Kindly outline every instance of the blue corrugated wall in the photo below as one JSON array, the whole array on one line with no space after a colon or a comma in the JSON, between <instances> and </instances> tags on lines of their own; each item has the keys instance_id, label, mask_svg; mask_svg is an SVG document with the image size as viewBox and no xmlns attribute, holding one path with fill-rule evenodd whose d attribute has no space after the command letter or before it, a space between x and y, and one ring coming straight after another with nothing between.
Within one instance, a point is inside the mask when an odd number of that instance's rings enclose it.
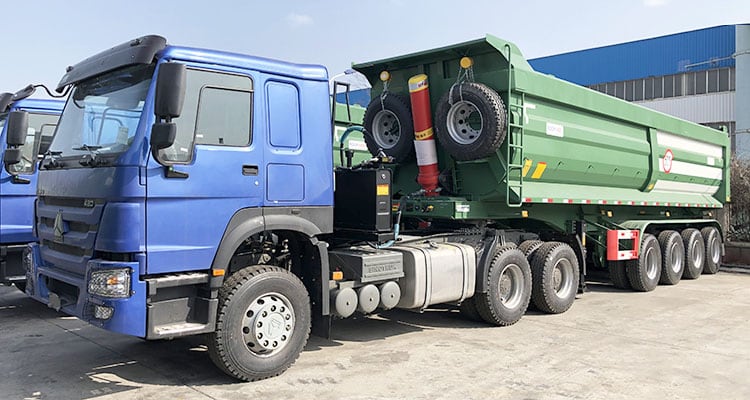
<instances>
[{"instance_id":1,"label":"blue corrugated wall","mask_svg":"<svg viewBox=\"0 0 750 400\"><path fill-rule=\"evenodd\" d=\"M735 25L724 25L714 27L625 43L550 56L529 60L533 68L540 72L554 75L559 78L582 85L628 80L654 76L660 76L712 68L734 66L734 61L731 57L735 50ZM691 66L688 70L684 66L719 59L724 60Z\"/></svg>"}]
</instances>

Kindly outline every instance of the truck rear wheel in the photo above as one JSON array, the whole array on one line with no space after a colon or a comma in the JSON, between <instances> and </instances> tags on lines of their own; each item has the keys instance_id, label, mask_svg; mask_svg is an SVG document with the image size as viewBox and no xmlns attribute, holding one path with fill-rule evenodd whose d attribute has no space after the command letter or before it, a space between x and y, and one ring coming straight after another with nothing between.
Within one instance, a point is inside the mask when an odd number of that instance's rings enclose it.
<instances>
[{"instance_id":1,"label":"truck rear wheel","mask_svg":"<svg viewBox=\"0 0 750 400\"><path fill-rule=\"evenodd\" d=\"M540 240L526 240L520 244L518 248L522 251L527 258L531 262L531 258L536 250L537 250L545 243Z\"/></svg>"},{"instance_id":2,"label":"truck rear wheel","mask_svg":"<svg viewBox=\"0 0 750 400\"><path fill-rule=\"evenodd\" d=\"M624 290L631 290L632 288L628 279L626 269L626 265L624 261L607 261L609 275L613 285L616 288Z\"/></svg>"},{"instance_id":3,"label":"truck rear wheel","mask_svg":"<svg viewBox=\"0 0 750 400\"><path fill-rule=\"evenodd\" d=\"M668 285L674 285L678 283L682 277L685 266L685 253L684 244L679 233L671 230L660 232L658 239L661 248L662 258L662 272L658 283Z\"/></svg>"},{"instance_id":4,"label":"truck rear wheel","mask_svg":"<svg viewBox=\"0 0 750 400\"><path fill-rule=\"evenodd\" d=\"M701 274L703 270L705 258L705 249L703 237L698 229L689 228L682 231L681 235L685 246L685 266L683 274L683 279L697 279Z\"/></svg>"},{"instance_id":5,"label":"truck rear wheel","mask_svg":"<svg viewBox=\"0 0 750 400\"><path fill-rule=\"evenodd\" d=\"M306 288L298 278L287 270L272 266L252 266L244 268L228 278L219 292L219 308L216 330L209 335L208 350L212 361L227 374L245 381L253 381L279 375L292 365L298 357L309 337L311 321L310 302Z\"/></svg>"},{"instance_id":6,"label":"truck rear wheel","mask_svg":"<svg viewBox=\"0 0 750 400\"><path fill-rule=\"evenodd\" d=\"M521 251L512 247L501 247L496 253L492 260L487 276L488 289L487 293L476 293L474 297L477 310L480 316L488 323L500 326L512 325L522 317L528 306L531 294L531 273L529 264Z\"/></svg>"},{"instance_id":7,"label":"truck rear wheel","mask_svg":"<svg viewBox=\"0 0 750 400\"><path fill-rule=\"evenodd\" d=\"M381 100L379 96L369 103L364 114L363 123L365 129L364 138L369 151L373 155L377 155L381 148L386 155L393 157L397 163L408 161L414 153L414 131L411 110L408 100L399 95L389 93Z\"/></svg>"},{"instance_id":8,"label":"truck rear wheel","mask_svg":"<svg viewBox=\"0 0 750 400\"><path fill-rule=\"evenodd\" d=\"M579 282L579 265L574 251L569 245L559 242L547 242L540 246L531 259L532 283L532 293L531 297L534 305L541 311L556 314L564 312L569 309L575 299Z\"/></svg>"},{"instance_id":9,"label":"truck rear wheel","mask_svg":"<svg viewBox=\"0 0 750 400\"><path fill-rule=\"evenodd\" d=\"M638 260L626 261L626 270L630 284L635 291L647 292L655 289L660 279L662 266L661 267L662 256L658 241L655 236L648 234L644 234L641 240Z\"/></svg>"},{"instance_id":10,"label":"truck rear wheel","mask_svg":"<svg viewBox=\"0 0 750 400\"><path fill-rule=\"evenodd\" d=\"M493 89L483 84L471 82L465 82L450 89L439 100L436 110L435 123L436 135L443 148L456 160L473 160L483 158L494 154L499 148L505 138L505 127L506 111L502 99Z\"/></svg>"},{"instance_id":11,"label":"truck rear wheel","mask_svg":"<svg viewBox=\"0 0 750 400\"><path fill-rule=\"evenodd\" d=\"M707 274L715 274L718 272L721 261L721 239L718 230L714 227L704 227L700 232L704 239L705 255L705 259L702 273Z\"/></svg>"}]
</instances>

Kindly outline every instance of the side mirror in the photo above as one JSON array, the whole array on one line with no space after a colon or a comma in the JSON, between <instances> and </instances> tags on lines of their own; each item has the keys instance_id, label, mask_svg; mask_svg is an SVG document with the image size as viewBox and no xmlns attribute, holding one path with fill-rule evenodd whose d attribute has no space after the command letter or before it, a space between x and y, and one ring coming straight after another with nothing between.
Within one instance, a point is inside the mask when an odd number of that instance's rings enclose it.
<instances>
[{"instance_id":1,"label":"side mirror","mask_svg":"<svg viewBox=\"0 0 750 400\"><path fill-rule=\"evenodd\" d=\"M7 170L10 171L10 166L20 163L22 159L21 149L17 148L11 149L6 149L4 154L3 161Z\"/></svg>"},{"instance_id":2,"label":"side mirror","mask_svg":"<svg viewBox=\"0 0 750 400\"><path fill-rule=\"evenodd\" d=\"M13 111L9 114L7 122L6 141L9 146L21 146L25 144L28 131L28 113L24 111L20 111Z\"/></svg>"},{"instance_id":3,"label":"side mirror","mask_svg":"<svg viewBox=\"0 0 750 400\"><path fill-rule=\"evenodd\" d=\"M177 127L175 123L171 122L158 122L153 124L151 132L151 137L150 142L152 155L156 161L162 163L162 162L158 156L158 151L169 147L173 145L176 137Z\"/></svg>"},{"instance_id":4,"label":"side mirror","mask_svg":"<svg viewBox=\"0 0 750 400\"><path fill-rule=\"evenodd\" d=\"M154 109L155 115L159 118L169 121L173 118L179 117L184 102L186 78L186 65L177 63L162 63L159 67L157 78Z\"/></svg>"},{"instance_id":5,"label":"side mirror","mask_svg":"<svg viewBox=\"0 0 750 400\"><path fill-rule=\"evenodd\" d=\"M5 111L8 107L13 101L13 93L9 93L5 92L7 93L0 93L0 113Z\"/></svg>"}]
</instances>

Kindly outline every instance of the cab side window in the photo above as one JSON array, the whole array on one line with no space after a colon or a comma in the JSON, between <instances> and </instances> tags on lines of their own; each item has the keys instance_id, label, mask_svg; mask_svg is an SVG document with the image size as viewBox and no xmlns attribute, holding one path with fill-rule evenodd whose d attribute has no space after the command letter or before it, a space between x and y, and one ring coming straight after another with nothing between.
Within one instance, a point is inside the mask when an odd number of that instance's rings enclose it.
<instances>
[{"instance_id":1,"label":"cab side window","mask_svg":"<svg viewBox=\"0 0 750 400\"><path fill-rule=\"evenodd\" d=\"M195 144L224 146L248 146L252 141L252 115L253 81L247 76L188 68L186 78L186 92L181 116L173 120L177 125L177 136L173 145L161 151L162 160L176 164L192 162Z\"/></svg>"}]
</instances>

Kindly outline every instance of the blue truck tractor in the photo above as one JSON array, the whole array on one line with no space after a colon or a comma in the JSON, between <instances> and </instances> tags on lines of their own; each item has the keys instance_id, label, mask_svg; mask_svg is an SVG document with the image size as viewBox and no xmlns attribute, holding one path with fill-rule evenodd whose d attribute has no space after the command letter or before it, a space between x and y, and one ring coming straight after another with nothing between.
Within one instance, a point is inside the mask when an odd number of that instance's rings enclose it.
<instances>
[{"instance_id":1,"label":"blue truck tractor","mask_svg":"<svg viewBox=\"0 0 750 400\"><path fill-rule=\"evenodd\" d=\"M26 272L22 264L22 254L27 243L35 240L32 233L37 174L37 158L46 152L50 144L64 102L60 100L27 98L33 93L33 85L15 93L0 93L0 162L6 147L6 124L9 114L13 112L26 113L28 122L25 130L14 145L17 150L13 152L13 157L18 157L18 162L0 169L0 284L13 285L23 291L26 285Z\"/></svg>"},{"instance_id":2,"label":"blue truck tractor","mask_svg":"<svg viewBox=\"0 0 750 400\"><path fill-rule=\"evenodd\" d=\"M338 128L343 110L332 106L326 68L211 50L174 46L159 36L144 36L113 47L67 68L56 90L71 90L48 151L40 162L34 227L37 240L23 250L27 294L50 307L110 331L152 340L204 334L210 358L221 370L238 379L251 381L279 375L296 360L311 334L329 336L332 319L396 308L422 311L435 304L456 305L465 316L501 327L520 321L530 303L546 313L565 313L584 286L587 266L616 272L616 285L643 291L718 270L722 245L720 226L710 215L727 196L729 141L724 133L689 123L533 71L514 44L492 37L356 66L375 87L361 127ZM8 117L7 171L16 171L30 115L13 110ZM436 111L433 141L430 102Z\"/></svg>"}]
</instances>

